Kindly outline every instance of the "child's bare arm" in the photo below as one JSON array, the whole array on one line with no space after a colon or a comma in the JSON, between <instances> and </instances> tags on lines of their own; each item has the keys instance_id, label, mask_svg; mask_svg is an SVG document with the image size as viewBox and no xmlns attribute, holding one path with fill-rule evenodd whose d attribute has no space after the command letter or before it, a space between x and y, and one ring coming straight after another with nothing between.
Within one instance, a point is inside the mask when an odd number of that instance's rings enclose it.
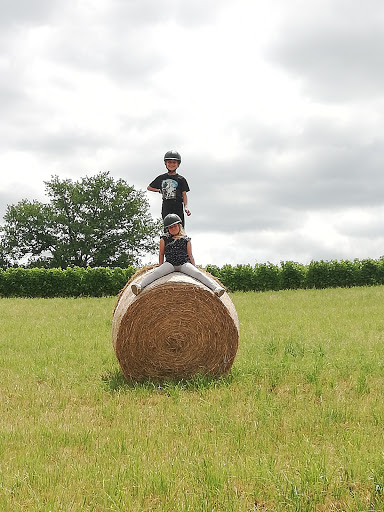
<instances>
[{"instance_id":1,"label":"child's bare arm","mask_svg":"<svg viewBox=\"0 0 384 512\"><path fill-rule=\"evenodd\" d=\"M160 190L162 189L154 188L149 185L147 188L148 191L159 192L159 193L163 192Z\"/></svg>"},{"instance_id":2,"label":"child's bare arm","mask_svg":"<svg viewBox=\"0 0 384 512\"><path fill-rule=\"evenodd\" d=\"M184 209L187 216L191 215L191 213L189 209L188 210L187 201L187 195L186 191L183 191L182 193L183 199Z\"/></svg>"},{"instance_id":3,"label":"child's bare arm","mask_svg":"<svg viewBox=\"0 0 384 512\"><path fill-rule=\"evenodd\" d=\"M190 261L194 266L195 264L195 263L192 252L191 242L189 241L188 240L187 246L187 250L188 256L190 260Z\"/></svg>"},{"instance_id":4,"label":"child's bare arm","mask_svg":"<svg viewBox=\"0 0 384 512\"><path fill-rule=\"evenodd\" d=\"M164 260L164 255L165 243L163 238L162 237L160 241L159 252L159 263L160 265L163 264Z\"/></svg>"}]
</instances>

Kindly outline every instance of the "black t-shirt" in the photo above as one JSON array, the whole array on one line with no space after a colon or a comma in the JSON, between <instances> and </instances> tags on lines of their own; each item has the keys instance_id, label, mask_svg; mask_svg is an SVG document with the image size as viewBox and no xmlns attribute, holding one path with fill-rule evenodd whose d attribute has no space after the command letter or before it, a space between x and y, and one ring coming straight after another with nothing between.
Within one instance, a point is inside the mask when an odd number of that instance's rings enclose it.
<instances>
[{"instance_id":1,"label":"black t-shirt","mask_svg":"<svg viewBox=\"0 0 384 512\"><path fill-rule=\"evenodd\" d=\"M171 175L166 173L156 177L150 184L151 187L160 189L162 192L162 196L164 201L171 200L175 200L179 202L183 202L182 193L190 190L186 179L182 176L178 174Z\"/></svg>"},{"instance_id":2,"label":"black t-shirt","mask_svg":"<svg viewBox=\"0 0 384 512\"><path fill-rule=\"evenodd\" d=\"M164 235L160 238L163 238L165 243L164 253L166 261L170 263L175 266L179 266L190 261L187 250L187 244L191 239L186 236L179 238L174 239L172 236Z\"/></svg>"}]
</instances>

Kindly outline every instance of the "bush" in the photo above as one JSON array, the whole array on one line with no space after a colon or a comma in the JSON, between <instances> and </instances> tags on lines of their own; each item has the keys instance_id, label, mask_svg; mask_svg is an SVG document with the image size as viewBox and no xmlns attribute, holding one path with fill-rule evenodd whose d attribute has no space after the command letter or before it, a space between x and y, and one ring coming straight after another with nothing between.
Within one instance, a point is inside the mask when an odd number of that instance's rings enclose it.
<instances>
[{"instance_id":1,"label":"bush","mask_svg":"<svg viewBox=\"0 0 384 512\"><path fill-rule=\"evenodd\" d=\"M329 271L330 282L327 287L350 287L358 285L358 274L359 268L356 262L344 261L345 260L339 261L333 260L330 265L330 273Z\"/></svg>"},{"instance_id":2,"label":"bush","mask_svg":"<svg viewBox=\"0 0 384 512\"><path fill-rule=\"evenodd\" d=\"M269 262L265 264L256 264L254 270L255 275L254 282L254 290L259 291L276 290L280 290L280 271L279 267Z\"/></svg>"},{"instance_id":3,"label":"bush","mask_svg":"<svg viewBox=\"0 0 384 512\"><path fill-rule=\"evenodd\" d=\"M306 284L306 288L328 288L330 281L330 266L329 262L321 260L320 262L311 261L308 267L307 273Z\"/></svg>"},{"instance_id":4,"label":"bush","mask_svg":"<svg viewBox=\"0 0 384 512\"><path fill-rule=\"evenodd\" d=\"M289 261L287 262L281 262L280 283L281 289L299 289L305 287L306 271L306 266L293 262Z\"/></svg>"},{"instance_id":5,"label":"bush","mask_svg":"<svg viewBox=\"0 0 384 512\"><path fill-rule=\"evenodd\" d=\"M365 259L360 262L360 269L359 284L364 285L372 285L383 284L383 266L382 261L376 261L368 259Z\"/></svg>"},{"instance_id":6,"label":"bush","mask_svg":"<svg viewBox=\"0 0 384 512\"><path fill-rule=\"evenodd\" d=\"M19 267L5 270L0 270L0 296L5 297L41 297L43 298L60 297L96 296L115 295L124 287L126 283L136 270L133 266L125 269L117 268L84 268L76 267L64 269L52 269L36 268L26 269Z\"/></svg>"},{"instance_id":7,"label":"bush","mask_svg":"<svg viewBox=\"0 0 384 512\"><path fill-rule=\"evenodd\" d=\"M306 266L292 261L281 262L279 266L269 263L252 265L224 265L221 269L213 265L207 265L206 270L216 277L231 291L267 291L285 289L367 286L384 284L384 256L378 260L369 259L349 261L312 261ZM117 295L136 271L135 267L121 268L84 268L76 267L64 269L24 268L19 267L0 270L0 297L67 297L90 296L96 297Z\"/></svg>"}]
</instances>

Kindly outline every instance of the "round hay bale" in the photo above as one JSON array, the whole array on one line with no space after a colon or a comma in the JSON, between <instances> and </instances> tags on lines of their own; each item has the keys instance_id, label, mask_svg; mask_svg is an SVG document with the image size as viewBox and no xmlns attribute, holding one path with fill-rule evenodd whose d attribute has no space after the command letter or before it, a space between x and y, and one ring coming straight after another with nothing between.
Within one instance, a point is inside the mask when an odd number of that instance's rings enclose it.
<instances>
[{"instance_id":1,"label":"round hay bale","mask_svg":"<svg viewBox=\"0 0 384 512\"><path fill-rule=\"evenodd\" d=\"M219 298L202 283L180 272L174 272L151 283L136 297L129 286L134 282L138 283L151 271L150 267L136 273L120 294L114 311L112 332L114 349L123 373L128 380L176 378L187 378L200 374L216 377L226 375L230 370L237 352L239 336L239 323L235 308L227 292Z\"/></svg>"}]
</instances>

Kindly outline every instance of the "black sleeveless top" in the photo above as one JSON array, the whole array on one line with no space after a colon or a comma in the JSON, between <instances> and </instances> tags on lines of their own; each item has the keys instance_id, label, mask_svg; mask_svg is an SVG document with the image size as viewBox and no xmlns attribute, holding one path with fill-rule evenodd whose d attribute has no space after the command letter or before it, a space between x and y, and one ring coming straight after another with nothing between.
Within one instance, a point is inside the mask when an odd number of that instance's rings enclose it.
<instances>
[{"instance_id":1,"label":"black sleeveless top","mask_svg":"<svg viewBox=\"0 0 384 512\"><path fill-rule=\"evenodd\" d=\"M170 263L175 266L179 266L190 261L187 251L187 243L191 240L189 237L185 236L175 239L171 236L164 235L160 238L164 239L165 245L164 253L166 261Z\"/></svg>"}]
</instances>

